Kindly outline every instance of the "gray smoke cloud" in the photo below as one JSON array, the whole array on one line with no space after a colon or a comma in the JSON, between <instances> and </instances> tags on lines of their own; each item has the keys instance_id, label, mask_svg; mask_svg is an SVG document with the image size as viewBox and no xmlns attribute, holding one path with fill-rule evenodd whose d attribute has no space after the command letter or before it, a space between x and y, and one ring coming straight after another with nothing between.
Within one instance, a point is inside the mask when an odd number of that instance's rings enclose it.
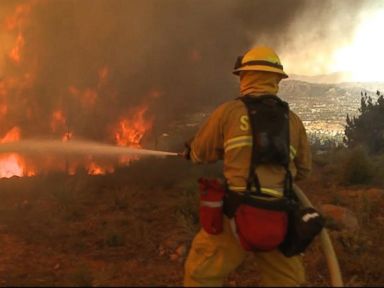
<instances>
[{"instance_id":1,"label":"gray smoke cloud","mask_svg":"<svg viewBox=\"0 0 384 288\"><path fill-rule=\"evenodd\" d=\"M267 43L280 52L288 53L286 48L299 47L304 50L307 39L329 38L328 49L350 38L353 34L359 11L367 5L367 1L352 1L277 0L95 0L7 1L3 0L0 15L4 22L19 4L32 3L27 22L21 29L25 38L20 65L15 65L5 55L1 72L2 78L18 77L25 80L27 84L9 90L6 95L0 94L0 103L6 101L9 111L1 117L0 136L14 126L19 126L25 136L52 135L51 119L53 112L59 109L64 112L68 129L85 138L96 140L111 141L111 129L122 116L129 117L131 108L146 102L151 104L146 116L153 115L157 126L162 127L182 113L196 110L203 105L212 105L237 96L237 83L231 72L235 58L256 43ZM97 91L96 96L88 95L92 105L83 104L81 95L88 89ZM2 35L17 34L17 30L10 31L2 30ZM103 81L103 71L109 72ZM30 83L26 79L26 74L30 75ZM1 47L0 52L5 53L6 49Z\"/></svg>"}]
</instances>

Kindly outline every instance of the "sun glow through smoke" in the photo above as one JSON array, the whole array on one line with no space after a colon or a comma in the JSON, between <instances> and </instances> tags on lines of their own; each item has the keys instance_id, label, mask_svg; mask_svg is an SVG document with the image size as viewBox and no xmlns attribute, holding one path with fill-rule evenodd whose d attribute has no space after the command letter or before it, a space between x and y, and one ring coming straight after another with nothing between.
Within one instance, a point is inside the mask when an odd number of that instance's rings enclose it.
<instances>
[{"instance_id":1,"label":"sun glow through smoke","mask_svg":"<svg viewBox=\"0 0 384 288\"><path fill-rule=\"evenodd\" d=\"M351 73L351 81L360 81L365 82L384 81L384 72L383 74L384 60L383 54L384 48L384 39L382 36L382 29L384 26L384 10L382 7L381 10L372 12L368 14L364 15L362 22L357 28L354 38L349 46L346 46L339 49L334 53L334 59L332 67L332 71L345 71Z\"/></svg>"}]
</instances>

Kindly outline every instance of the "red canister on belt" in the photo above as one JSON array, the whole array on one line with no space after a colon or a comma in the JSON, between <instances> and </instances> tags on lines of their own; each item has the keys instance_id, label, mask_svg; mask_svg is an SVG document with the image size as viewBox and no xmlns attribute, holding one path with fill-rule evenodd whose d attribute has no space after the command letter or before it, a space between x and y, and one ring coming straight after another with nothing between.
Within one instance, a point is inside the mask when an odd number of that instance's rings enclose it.
<instances>
[{"instance_id":1,"label":"red canister on belt","mask_svg":"<svg viewBox=\"0 0 384 288\"><path fill-rule=\"evenodd\" d=\"M203 228L207 233L212 234L218 234L222 232L223 228L223 199L225 192L225 190L221 183L216 179L211 179L201 178L197 181L199 182L200 198L200 221Z\"/></svg>"}]
</instances>

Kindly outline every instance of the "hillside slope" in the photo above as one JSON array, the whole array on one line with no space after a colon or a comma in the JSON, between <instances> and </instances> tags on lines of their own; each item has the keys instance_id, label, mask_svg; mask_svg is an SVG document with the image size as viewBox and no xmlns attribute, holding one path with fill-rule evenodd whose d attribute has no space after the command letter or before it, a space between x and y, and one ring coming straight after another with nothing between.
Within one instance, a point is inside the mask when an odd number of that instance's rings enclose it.
<instances>
[{"instance_id":1,"label":"hillside slope","mask_svg":"<svg viewBox=\"0 0 384 288\"><path fill-rule=\"evenodd\" d=\"M182 284L183 263L194 234L199 228L197 210L198 204L196 179L203 175L219 175L218 167L193 166L186 161L175 159L147 159L135 163L129 167L118 170L114 175L98 176L78 175L74 176L58 175L49 175L37 177L4 179L0 181L0 255L0 286L177 286ZM357 232L333 225L331 235L339 257L346 284L353 286L369 285L380 286L384 281L381 271L384 263L380 257L383 234L376 231L383 224L384 214L379 208L383 203L382 190L369 187L344 187L325 180L326 171L318 166L309 180L300 184L317 207L326 203L350 209L360 222ZM317 239L305 255L309 285L324 286L329 285L327 268ZM248 259L227 281L227 286L257 286L257 269L250 254Z\"/></svg>"}]
</instances>

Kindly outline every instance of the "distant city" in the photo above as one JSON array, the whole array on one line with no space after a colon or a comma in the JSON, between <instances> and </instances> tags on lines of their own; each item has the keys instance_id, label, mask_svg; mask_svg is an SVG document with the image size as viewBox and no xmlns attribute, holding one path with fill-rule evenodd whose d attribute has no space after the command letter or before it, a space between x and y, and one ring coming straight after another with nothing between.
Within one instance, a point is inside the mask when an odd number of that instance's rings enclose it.
<instances>
[{"instance_id":1,"label":"distant city","mask_svg":"<svg viewBox=\"0 0 384 288\"><path fill-rule=\"evenodd\" d=\"M321 141L331 139L337 142L342 142L344 135L347 114L351 116L358 116L361 100L361 92L366 93L375 100L377 99L376 91L383 91L384 83L341 83L333 84L311 83L294 80L288 80L281 83L279 96L290 104L290 108L301 117L308 133L312 140L316 138Z\"/></svg>"}]
</instances>

